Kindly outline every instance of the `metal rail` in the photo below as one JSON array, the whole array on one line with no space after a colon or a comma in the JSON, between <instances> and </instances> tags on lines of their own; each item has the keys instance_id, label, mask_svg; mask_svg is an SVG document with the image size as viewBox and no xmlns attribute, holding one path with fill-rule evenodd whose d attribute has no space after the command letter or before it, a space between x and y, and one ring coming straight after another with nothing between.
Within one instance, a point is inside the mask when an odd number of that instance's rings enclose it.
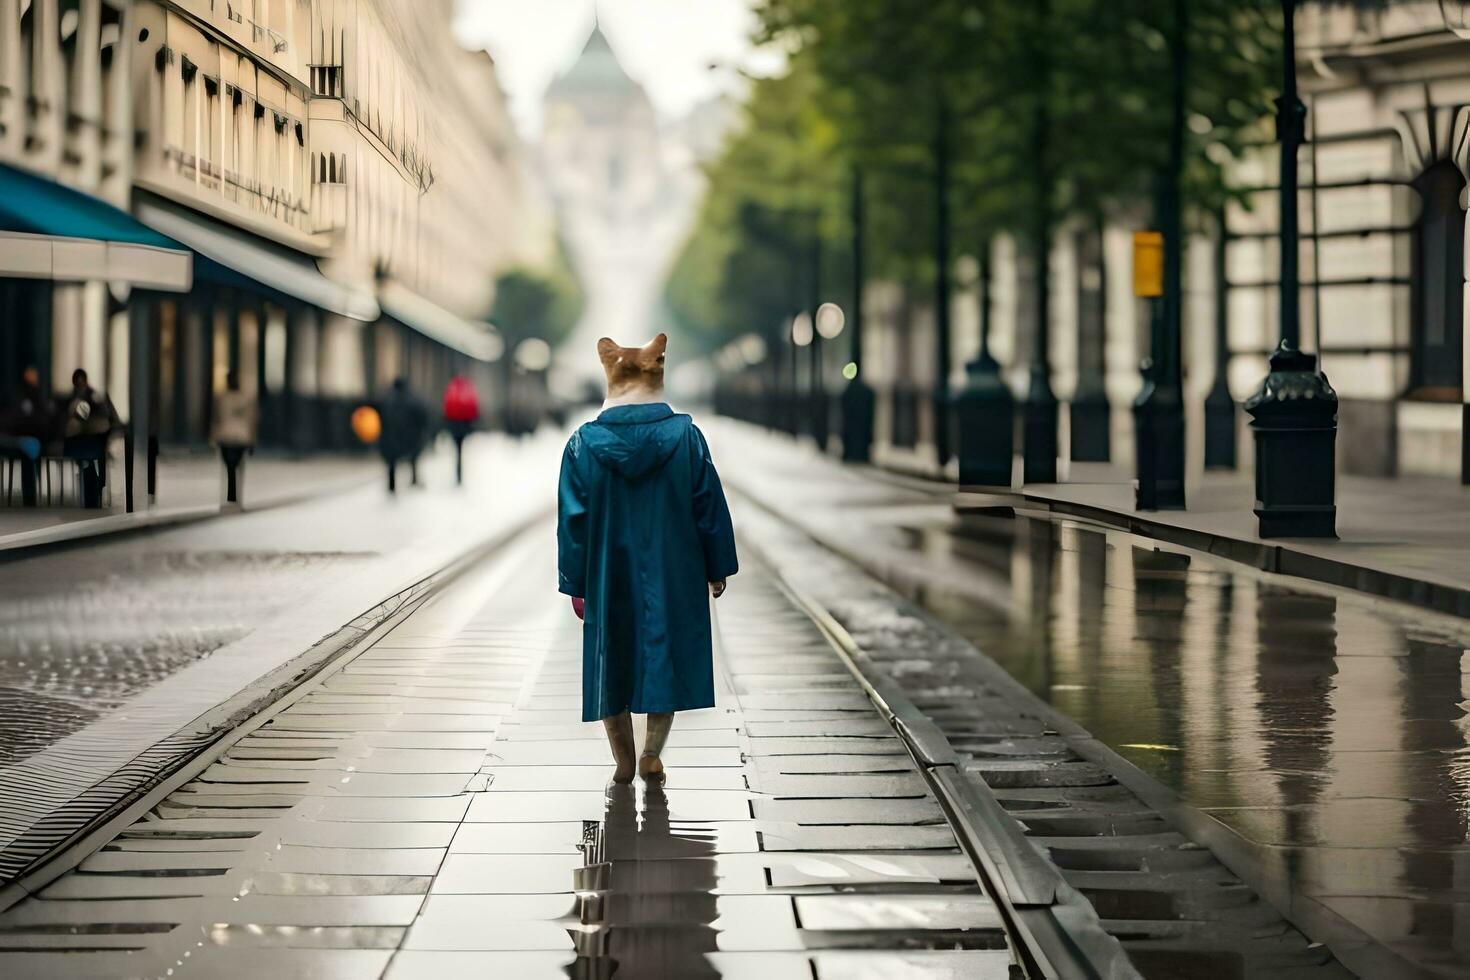
<instances>
[{"instance_id":1,"label":"metal rail","mask_svg":"<svg viewBox=\"0 0 1470 980\"><path fill-rule=\"evenodd\" d=\"M787 580L773 562L763 561L784 593L815 623L883 717L899 736L944 812L958 842L971 861L979 883L997 907L1018 965L1030 980L1142 980L1118 941L1106 932L1090 903L1064 880L1057 868L1026 835L985 784L966 775L963 761L942 732L870 658L825 607Z\"/></svg>"}]
</instances>

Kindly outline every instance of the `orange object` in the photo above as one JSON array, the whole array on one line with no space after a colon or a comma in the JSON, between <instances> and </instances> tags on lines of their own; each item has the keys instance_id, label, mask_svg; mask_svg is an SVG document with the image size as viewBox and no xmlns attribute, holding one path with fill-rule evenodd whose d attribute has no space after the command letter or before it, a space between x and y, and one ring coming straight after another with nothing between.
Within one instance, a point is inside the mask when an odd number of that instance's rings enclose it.
<instances>
[{"instance_id":1,"label":"orange object","mask_svg":"<svg viewBox=\"0 0 1470 980\"><path fill-rule=\"evenodd\" d=\"M377 410L371 406L363 405L354 410L351 417L351 427L358 439L365 444L375 444L382 434L382 425L381 418Z\"/></svg>"},{"instance_id":2,"label":"orange object","mask_svg":"<svg viewBox=\"0 0 1470 980\"><path fill-rule=\"evenodd\" d=\"M1133 238L1133 266L1134 296L1142 298L1156 298L1163 296L1163 255L1164 239L1162 233L1154 231L1135 231Z\"/></svg>"}]
</instances>

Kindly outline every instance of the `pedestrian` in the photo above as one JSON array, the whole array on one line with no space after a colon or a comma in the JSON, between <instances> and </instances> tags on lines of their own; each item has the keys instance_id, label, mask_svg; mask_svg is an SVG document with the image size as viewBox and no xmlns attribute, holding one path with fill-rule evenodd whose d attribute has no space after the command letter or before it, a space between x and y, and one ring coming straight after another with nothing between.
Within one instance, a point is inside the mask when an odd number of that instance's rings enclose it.
<instances>
[{"instance_id":1,"label":"pedestrian","mask_svg":"<svg viewBox=\"0 0 1470 980\"><path fill-rule=\"evenodd\" d=\"M15 392L0 415L0 430L8 435L29 437L44 440L52 435L52 414L40 386L39 370L33 366L27 366L22 372Z\"/></svg>"},{"instance_id":2,"label":"pedestrian","mask_svg":"<svg viewBox=\"0 0 1470 980\"><path fill-rule=\"evenodd\" d=\"M77 461L81 477L84 507L97 508L101 506L101 492L106 483L107 442L111 433L121 427L121 421L111 400L105 393L91 386L86 370L78 368L72 374L72 389L62 400L63 408L60 413L64 455Z\"/></svg>"},{"instance_id":3,"label":"pedestrian","mask_svg":"<svg viewBox=\"0 0 1470 980\"><path fill-rule=\"evenodd\" d=\"M22 372L15 392L0 413L0 458L16 461L19 465L23 504L34 507L37 502L39 460L47 442L53 437L53 415L40 387L40 373L34 366L27 366Z\"/></svg>"},{"instance_id":4,"label":"pedestrian","mask_svg":"<svg viewBox=\"0 0 1470 980\"><path fill-rule=\"evenodd\" d=\"M258 427L258 404L254 394L241 391L237 373L231 370L227 377L226 388L217 395L214 403L211 438L219 448L226 473L226 503L238 504L243 480L243 458L256 447Z\"/></svg>"},{"instance_id":5,"label":"pedestrian","mask_svg":"<svg viewBox=\"0 0 1470 980\"><path fill-rule=\"evenodd\" d=\"M477 393L472 380L462 376L456 376L449 381L446 387L443 400L443 416L448 430L455 443L455 475L456 485L462 485L462 451L464 441L473 430L480 416Z\"/></svg>"},{"instance_id":6,"label":"pedestrian","mask_svg":"<svg viewBox=\"0 0 1470 980\"><path fill-rule=\"evenodd\" d=\"M396 493L396 472L399 461L407 461L410 465L412 484L417 485L417 457L422 448L427 426L427 412L422 402L409 390L406 378L400 376L394 380L389 394L377 406L381 421L381 434L378 440L379 449L387 468L389 493Z\"/></svg>"},{"instance_id":7,"label":"pedestrian","mask_svg":"<svg viewBox=\"0 0 1470 980\"><path fill-rule=\"evenodd\" d=\"M710 595L719 598L738 567L731 517L706 441L689 416L675 413L662 396L667 338L662 334L643 347L624 348L604 337L597 346L607 379L607 399L600 415L574 432L564 451L559 488L559 588L583 619L583 719L603 722L616 766L613 783L630 783L635 769L646 781L661 782L665 776L661 753L676 712L714 705ZM631 713L647 714L647 738L640 758L635 750Z\"/></svg>"}]
</instances>

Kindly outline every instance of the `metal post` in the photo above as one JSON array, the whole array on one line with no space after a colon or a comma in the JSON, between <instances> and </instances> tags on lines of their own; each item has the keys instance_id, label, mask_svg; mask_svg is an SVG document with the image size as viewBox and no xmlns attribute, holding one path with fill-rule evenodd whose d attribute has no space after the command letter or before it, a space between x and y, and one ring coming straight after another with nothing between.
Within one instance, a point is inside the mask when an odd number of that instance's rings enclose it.
<instances>
[{"instance_id":1,"label":"metal post","mask_svg":"<svg viewBox=\"0 0 1470 980\"><path fill-rule=\"evenodd\" d=\"M935 266L935 293L936 373L933 394L934 443L940 468L946 467L951 456L949 419L950 413L949 377L951 369L951 321L950 298L951 281L950 172L950 114L947 100L941 92L937 100L937 116L934 146Z\"/></svg>"},{"instance_id":2,"label":"metal post","mask_svg":"<svg viewBox=\"0 0 1470 980\"><path fill-rule=\"evenodd\" d=\"M1100 219L1077 233L1074 239L1077 258L1077 387L1069 406L1070 434L1070 457L1075 462L1107 462L1110 458L1111 411L1106 390L1105 346L1106 342L1106 301L1107 281L1102 224Z\"/></svg>"},{"instance_id":3,"label":"metal post","mask_svg":"<svg viewBox=\"0 0 1470 980\"><path fill-rule=\"evenodd\" d=\"M1051 386L1049 358L1050 296L1050 249L1053 224L1053 169L1051 165L1050 120L1047 100L1042 98L1031 121L1032 161L1036 199L1031 246L1034 251L1035 273L1034 345L1022 418L1023 450L1023 478L1026 483L1054 483L1057 477L1058 428L1058 403ZM1049 53L1045 41L1051 18L1050 0L1035 0L1036 20L1032 43L1043 84L1049 87L1050 73Z\"/></svg>"},{"instance_id":4,"label":"metal post","mask_svg":"<svg viewBox=\"0 0 1470 980\"><path fill-rule=\"evenodd\" d=\"M1170 40L1172 95L1169 160L1159 186L1158 209L1163 241L1163 295L1156 303L1151 325L1151 372L1134 407L1137 439L1137 480L1136 505L1139 510L1185 509L1184 466L1184 431L1181 364L1183 231L1180 184L1183 168L1187 81L1187 18L1185 0L1174 0Z\"/></svg>"},{"instance_id":5,"label":"metal post","mask_svg":"<svg viewBox=\"0 0 1470 980\"><path fill-rule=\"evenodd\" d=\"M129 363L129 383L128 436L125 440L125 510L130 513L151 507L146 485L149 466L149 441L153 367L151 308L152 296L134 288L128 299Z\"/></svg>"},{"instance_id":6,"label":"metal post","mask_svg":"<svg viewBox=\"0 0 1470 980\"><path fill-rule=\"evenodd\" d=\"M851 190L851 237L853 292L847 330L849 335L850 357L855 370L842 394L842 428L843 458L845 462L867 463L870 458L874 424L875 394L865 380L863 370L864 297L865 275L865 242L866 222L863 171L855 166L852 173Z\"/></svg>"},{"instance_id":7,"label":"metal post","mask_svg":"<svg viewBox=\"0 0 1470 980\"><path fill-rule=\"evenodd\" d=\"M810 262L811 291L809 305L812 329L812 335L809 368L809 393L808 402L812 435L820 451L826 451L829 434L829 415L822 375L821 335L816 330L817 312L822 302L822 263L821 210L815 210L812 215Z\"/></svg>"},{"instance_id":8,"label":"metal post","mask_svg":"<svg viewBox=\"0 0 1470 980\"><path fill-rule=\"evenodd\" d=\"M1284 91L1278 103L1278 137L1281 143L1280 227L1281 231L1280 344L1271 358L1269 374L1244 406L1251 417L1256 459L1256 507L1260 537L1335 537L1335 444L1338 398L1313 355L1300 351L1300 308L1297 152L1305 136L1305 108L1297 94L1294 18L1296 0L1281 0L1284 18Z\"/></svg>"},{"instance_id":9,"label":"metal post","mask_svg":"<svg viewBox=\"0 0 1470 980\"><path fill-rule=\"evenodd\" d=\"M1222 207L1216 215L1217 237L1215 244L1215 314L1214 335L1215 359L1213 384L1204 404L1204 464L1206 469L1234 469L1237 464L1236 404L1230 392L1228 376L1229 360L1229 302L1227 261L1228 233L1225 211Z\"/></svg>"},{"instance_id":10,"label":"metal post","mask_svg":"<svg viewBox=\"0 0 1470 980\"><path fill-rule=\"evenodd\" d=\"M1298 153L1305 136L1305 107L1298 95L1294 22L1296 0L1282 0L1284 24L1284 67L1282 96L1277 100L1277 133L1280 144L1280 167L1279 224L1281 240L1280 257L1280 342L1295 348L1300 348L1299 250L1298 203Z\"/></svg>"}]
</instances>

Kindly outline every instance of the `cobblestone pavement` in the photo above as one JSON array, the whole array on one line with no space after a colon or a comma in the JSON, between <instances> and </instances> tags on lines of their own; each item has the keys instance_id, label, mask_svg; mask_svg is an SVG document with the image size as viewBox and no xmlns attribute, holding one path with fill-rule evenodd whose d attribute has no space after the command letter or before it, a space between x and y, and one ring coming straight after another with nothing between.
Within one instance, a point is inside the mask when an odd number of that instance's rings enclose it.
<instances>
[{"instance_id":1,"label":"cobblestone pavement","mask_svg":"<svg viewBox=\"0 0 1470 980\"><path fill-rule=\"evenodd\" d=\"M150 534L78 544L66 549L0 563L0 768L21 762L181 670L308 601L336 578L383 556L417 548L459 526L467 536L515 490L501 474L518 471L531 449L487 438L471 452L466 489L454 489L447 457L425 464L426 489L412 489L390 499L375 479L355 491Z\"/></svg>"},{"instance_id":2,"label":"cobblestone pavement","mask_svg":"<svg viewBox=\"0 0 1470 980\"><path fill-rule=\"evenodd\" d=\"M552 587L553 557L548 526L436 596L381 641L307 688L281 712L230 745L214 764L41 893L0 915L0 974L19 977L392 978L590 976L759 978L1008 977L1011 960L999 919L901 744L816 629L751 562L719 603L722 666L718 708L679 715L667 750L668 786L603 789L611 767L600 726L579 723L580 628Z\"/></svg>"}]
</instances>

